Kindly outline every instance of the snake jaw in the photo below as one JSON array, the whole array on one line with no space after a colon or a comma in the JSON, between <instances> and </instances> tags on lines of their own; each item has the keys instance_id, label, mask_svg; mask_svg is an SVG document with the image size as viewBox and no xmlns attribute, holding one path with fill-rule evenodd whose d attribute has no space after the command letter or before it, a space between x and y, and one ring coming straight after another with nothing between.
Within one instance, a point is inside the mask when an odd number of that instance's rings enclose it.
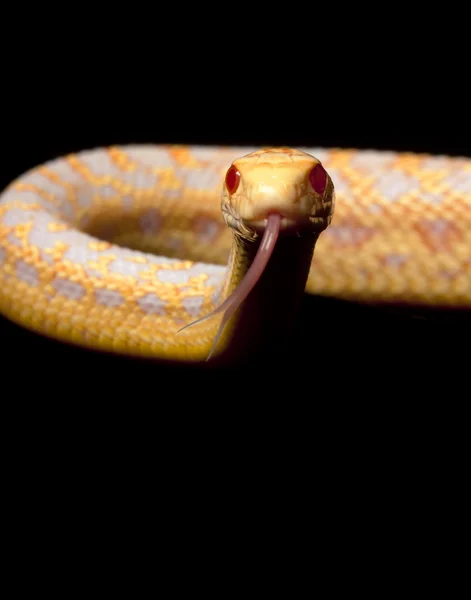
<instances>
[{"instance_id":1,"label":"snake jaw","mask_svg":"<svg viewBox=\"0 0 471 600\"><path fill-rule=\"evenodd\" d=\"M249 241L255 241L259 237L259 233L252 227L237 215L231 203L225 198L223 198L222 207L222 212L226 225L233 231Z\"/></svg>"},{"instance_id":2,"label":"snake jaw","mask_svg":"<svg viewBox=\"0 0 471 600\"><path fill-rule=\"evenodd\" d=\"M330 223L332 218L333 202L328 201L324 203L322 199L316 199L314 208L310 211L305 211L268 209L263 211L255 212L251 218L243 218L238 215L235 209L228 199L224 198L222 204L222 212L226 225L235 233L248 241L256 241L264 232L268 224L268 215L275 213L280 215L280 232L286 233L290 232L300 234L308 229L320 232L327 228Z\"/></svg>"}]
</instances>

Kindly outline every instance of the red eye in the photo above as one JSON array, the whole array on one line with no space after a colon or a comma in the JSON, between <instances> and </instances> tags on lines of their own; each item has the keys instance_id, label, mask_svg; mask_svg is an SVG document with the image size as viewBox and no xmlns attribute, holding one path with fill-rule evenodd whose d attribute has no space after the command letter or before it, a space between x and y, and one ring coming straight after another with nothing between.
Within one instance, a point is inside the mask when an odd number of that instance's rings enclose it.
<instances>
[{"instance_id":1,"label":"red eye","mask_svg":"<svg viewBox=\"0 0 471 600\"><path fill-rule=\"evenodd\" d=\"M321 194L323 193L326 187L327 181L327 174L323 166L319 163L310 171L309 177L311 184L316 193Z\"/></svg>"},{"instance_id":2,"label":"red eye","mask_svg":"<svg viewBox=\"0 0 471 600\"><path fill-rule=\"evenodd\" d=\"M235 166L231 166L228 170L226 174L225 182L228 190L231 194L235 193L239 185L240 179L240 174L238 170L237 170Z\"/></svg>"}]
</instances>

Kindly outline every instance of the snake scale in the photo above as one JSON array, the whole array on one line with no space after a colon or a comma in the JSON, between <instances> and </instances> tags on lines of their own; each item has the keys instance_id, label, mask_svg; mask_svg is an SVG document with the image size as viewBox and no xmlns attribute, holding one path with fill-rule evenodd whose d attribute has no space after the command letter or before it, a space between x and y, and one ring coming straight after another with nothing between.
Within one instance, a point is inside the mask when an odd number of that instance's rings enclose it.
<instances>
[{"instance_id":1,"label":"snake scale","mask_svg":"<svg viewBox=\"0 0 471 600\"><path fill-rule=\"evenodd\" d=\"M245 305L227 302L225 327L220 338L222 345L230 348L240 326L243 348L271 330L257 325L270 312L266 327L273 327L273 319L290 321L297 306L293 289L357 302L471 308L471 159L401 152L327 148L273 149L171 145L131 145L92 149L53 159L25 173L10 184L0 196L0 313L15 323L43 335L90 348L133 355L195 361L206 360L221 332L222 313L213 313L234 292L256 261L272 264L272 272L257 288L255 279L245 285ZM284 238L278 256L269 257L277 243L269 238ZM254 239L257 250L265 244L265 258L250 248ZM296 235L285 236L292 219ZM259 303L248 301L259 289ZM302 232L297 231L298 217L304 219ZM227 226L235 224L239 228L236 234ZM244 311L250 315L244 326Z\"/></svg>"}]
</instances>

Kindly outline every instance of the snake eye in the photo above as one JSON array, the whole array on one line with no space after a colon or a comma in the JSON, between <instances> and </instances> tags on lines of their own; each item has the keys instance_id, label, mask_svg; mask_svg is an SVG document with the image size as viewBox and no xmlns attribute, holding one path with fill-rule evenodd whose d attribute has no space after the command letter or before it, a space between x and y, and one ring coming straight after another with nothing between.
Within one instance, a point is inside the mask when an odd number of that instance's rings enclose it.
<instances>
[{"instance_id":1,"label":"snake eye","mask_svg":"<svg viewBox=\"0 0 471 600\"><path fill-rule=\"evenodd\" d=\"M236 167L232 165L228 170L226 174L225 181L226 186L230 194L234 194L239 186L240 178L240 174Z\"/></svg>"},{"instance_id":2,"label":"snake eye","mask_svg":"<svg viewBox=\"0 0 471 600\"><path fill-rule=\"evenodd\" d=\"M323 193L326 187L327 181L327 174L325 170L319 162L311 171L309 175L310 182L315 192L319 194Z\"/></svg>"}]
</instances>

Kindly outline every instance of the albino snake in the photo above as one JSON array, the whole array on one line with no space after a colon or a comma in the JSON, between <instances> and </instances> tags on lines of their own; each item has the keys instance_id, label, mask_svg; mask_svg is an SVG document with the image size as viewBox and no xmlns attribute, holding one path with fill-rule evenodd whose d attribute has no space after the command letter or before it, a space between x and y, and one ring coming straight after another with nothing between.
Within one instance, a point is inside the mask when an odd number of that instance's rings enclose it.
<instances>
[{"instance_id":1,"label":"albino snake","mask_svg":"<svg viewBox=\"0 0 471 600\"><path fill-rule=\"evenodd\" d=\"M44 335L87 347L126 354L204 362L219 338L215 355L226 349L231 359L289 333L302 292L365 302L471 308L471 159L401 153L317 148L302 150L168 146L103 147L53 160L19 177L0 195L0 313L20 325ZM227 324L221 312L188 328L183 327L213 312L238 285L248 269L262 271L268 258L267 269L245 280L247 298L237 311L241 287L235 294L236 303L225 302ZM266 250L254 259L259 246Z\"/></svg>"}]
</instances>

